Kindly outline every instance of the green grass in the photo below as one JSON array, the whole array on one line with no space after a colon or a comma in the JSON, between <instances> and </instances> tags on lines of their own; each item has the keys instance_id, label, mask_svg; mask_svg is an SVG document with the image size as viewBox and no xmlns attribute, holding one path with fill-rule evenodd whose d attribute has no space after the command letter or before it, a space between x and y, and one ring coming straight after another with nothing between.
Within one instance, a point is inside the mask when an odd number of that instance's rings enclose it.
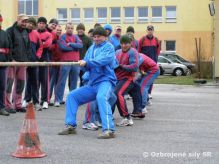
<instances>
[{"instance_id":1,"label":"green grass","mask_svg":"<svg viewBox=\"0 0 219 164\"><path fill-rule=\"evenodd\" d=\"M193 80L196 79L192 76L181 76L175 77L177 76L160 76L155 80L155 84L169 84L184 85L194 85L194 84Z\"/></svg>"}]
</instances>

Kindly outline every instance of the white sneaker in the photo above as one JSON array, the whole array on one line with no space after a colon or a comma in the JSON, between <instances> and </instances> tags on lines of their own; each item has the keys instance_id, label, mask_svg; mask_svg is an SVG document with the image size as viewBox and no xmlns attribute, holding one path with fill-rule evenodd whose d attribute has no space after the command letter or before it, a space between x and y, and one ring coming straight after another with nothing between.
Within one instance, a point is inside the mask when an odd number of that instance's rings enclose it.
<instances>
[{"instance_id":1,"label":"white sneaker","mask_svg":"<svg viewBox=\"0 0 219 164\"><path fill-rule=\"evenodd\" d=\"M131 117L127 120L129 121L129 126L132 126L134 123Z\"/></svg>"},{"instance_id":2,"label":"white sneaker","mask_svg":"<svg viewBox=\"0 0 219 164\"><path fill-rule=\"evenodd\" d=\"M60 107L60 103L59 102L55 102L54 105L56 107Z\"/></svg>"},{"instance_id":3,"label":"white sneaker","mask_svg":"<svg viewBox=\"0 0 219 164\"><path fill-rule=\"evenodd\" d=\"M37 103L38 104L33 105L35 106L35 110L40 111L42 111L42 109L41 105Z\"/></svg>"},{"instance_id":4,"label":"white sneaker","mask_svg":"<svg viewBox=\"0 0 219 164\"><path fill-rule=\"evenodd\" d=\"M151 99L149 99L147 105L150 106L152 105L152 103Z\"/></svg>"},{"instance_id":5,"label":"white sneaker","mask_svg":"<svg viewBox=\"0 0 219 164\"><path fill-rule=\"evenodd\" d=\"M148 112L146 107L142 109L142 113L147 114Z\"/></svg>"},{"instance_id":6,"label":"white sneaker","mask_svg":"<svg viewBox=\"0 0 219 164\"><path fill-rule=\"evenodd\" d=\"M95 124L97 126L100 128L102 128L102 124L98 121L96 121Z\"/></svg>"},{"instance_id":7,"label":"white sneaker","mask_svg":"<svg viewBox=\"0 0 219 164\"><path fill-rule=\"evenodd\" d=\"M87 123L82 125L82 129L93 130L93 131L98 130L98 127L93 123Z\"/></svg>"},{"instance_id":8,"label":"white sneaker","mask_svg":"<svg viewBox=\"0 0 219 164\"><path fill-rule=\"evenodd\" d=\"M132 126L134 124L132 119L131 118L127 119L129 118L125 118L120 121L122 122L115 124L118 126L123 126L121 127L126 126Z\"/></svg>"},{"instance_id":9,"label":"white sneaker","mask_svg":"<svg viewBox=\"0 0 219 164\"><path fill-rule=\"evenodd\" d=\"M152 95L150 94L148 94L149 99L152 99Z\"/></svg>"},{"instance_id":10,"label":"white sneaker","mask_svg":"<svg viewBox=\"0 0 219 164\"><path fill-rule=\"evenodd\" d=\"M46 102L44 102L42 108L44 109L48 109L48 103Z\"/></svg>"},{"instance_id":11,"label":"white sneaker","mask_svg":"<svg viewBox=\"0 0 219 164\"><path fill-rule=\"evenodd\" d=\"M26 108L28 103L27 103L25 99L22 104L22 108Z\"/></svg>"}]
</instances>

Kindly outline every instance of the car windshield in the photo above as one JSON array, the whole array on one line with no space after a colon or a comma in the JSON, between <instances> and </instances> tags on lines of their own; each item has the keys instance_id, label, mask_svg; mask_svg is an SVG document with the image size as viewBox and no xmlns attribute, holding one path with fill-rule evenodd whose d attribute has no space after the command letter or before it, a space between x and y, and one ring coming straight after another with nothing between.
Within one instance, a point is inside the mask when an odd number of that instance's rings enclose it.
<instances>
[{"instance_id":1,"label":"car windshield","mask_svg":"<svg viewBox=\"0 0 219 164\"><path fill-rule=\"evenodd\" d=\"M183 62L187 62L187 60L186 60L180 56L176 54L160 54L170 59L174 62L178 61L178 63Z\"/></svg>"},{"instance_id":2,"label":"car windshield","mask_svg":"<svg viewBox=\"0 0 219 164\"><path fill-rule=\"evenodd\" d=\"M185 59L178 55L175 55L177 59L183 62L187 62Z\"/></svg>"}]
</instances>

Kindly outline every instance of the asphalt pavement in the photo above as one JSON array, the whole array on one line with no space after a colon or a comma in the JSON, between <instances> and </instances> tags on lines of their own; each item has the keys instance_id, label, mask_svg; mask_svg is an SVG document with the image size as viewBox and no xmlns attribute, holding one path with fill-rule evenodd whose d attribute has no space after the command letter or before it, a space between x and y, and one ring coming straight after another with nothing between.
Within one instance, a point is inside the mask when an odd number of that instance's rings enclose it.
<instances>
[{"instance_id":1,"label":"asphalt pavement","mask_svg":"<svg viewBox=\"0 0 219 164\"><path fill-rule=\"evenodd\" d=\"M56 134L64 127L65 107L64 105L58 108L52 106L48 110L36 111L36 115L39 129L39 134L43 150L47 155L46 157L37 159L18 159L10 155L15 152L22 124L24 117L23 113L12 114L8 117L0 116L0 164L25 164L23 163L40 164L77 164L81 163L86 164L139 164L143 163L154 164L185 164L219 164L219 86L188 86L166 85L155 85L153 93L152 106L148 106L148 115L142 120L134 120L134 125L130 127L116 127L116 138L107 140L96 139L101 130L95 131L81 130L82 123L86 106L81 106L78 111L78 126L76 135L62 136ZM115 116L116 123L121 119L117 110ZM132 110L132 102L128 99L128 106L130 113Z\"/></svg>"}]
</instances>

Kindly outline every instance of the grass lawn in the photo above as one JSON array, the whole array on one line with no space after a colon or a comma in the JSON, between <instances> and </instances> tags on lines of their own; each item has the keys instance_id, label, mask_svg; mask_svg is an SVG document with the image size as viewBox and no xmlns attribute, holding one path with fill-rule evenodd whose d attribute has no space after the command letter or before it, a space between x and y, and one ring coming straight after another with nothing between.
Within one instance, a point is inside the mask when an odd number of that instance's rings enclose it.
<instances>
[{"instance_id":1,"label":"grass lawn","mask_svg":"<svg viewBox=\"0 0 219 164\"><path fill-rule=\"evenodd\" d=\"M196 79L192 76L177 76L179 77L174 76L170 76L164 75L165 76L160 76L155 80L155 84L170 84L185 85L194 85L196 84L192 81Z\"/></svg>"}]
</instances>

